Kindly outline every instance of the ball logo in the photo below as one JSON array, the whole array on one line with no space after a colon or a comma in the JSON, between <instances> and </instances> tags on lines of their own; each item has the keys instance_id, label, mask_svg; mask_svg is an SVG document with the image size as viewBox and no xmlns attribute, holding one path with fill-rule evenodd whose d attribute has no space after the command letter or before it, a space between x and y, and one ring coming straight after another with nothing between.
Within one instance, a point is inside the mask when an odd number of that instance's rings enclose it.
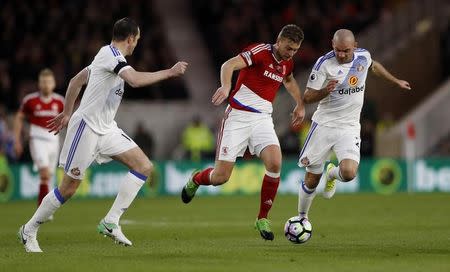
<instances>
[{"instance_id":1,"label":"ball logo","mask_svg":"<svg viewBox=\"0 0 450 272\"><path fill-rule=\"evenodd\" d=\"M358 82L358 77L354 76L351 76L348 81L351 86L355 86Z\"/></svg>"},{"instance_id":2,"label":"ball logo","mask_svg":"<svg viewBox=\"0 0 450 272\"><path fill-rule=\"evenodd\" d=\"M310 80L313 81L316 79L316 76L313 72L310 76Z\"/></svg>"}]
</instances>

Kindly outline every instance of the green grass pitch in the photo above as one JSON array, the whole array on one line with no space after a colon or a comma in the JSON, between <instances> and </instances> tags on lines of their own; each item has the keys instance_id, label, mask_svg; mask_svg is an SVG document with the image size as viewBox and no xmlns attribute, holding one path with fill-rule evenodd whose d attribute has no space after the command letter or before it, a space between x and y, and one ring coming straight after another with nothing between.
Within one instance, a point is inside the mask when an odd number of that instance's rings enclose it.
<instances>
[{"instance_id":1,"label":"green grass pitch","mask_svg":"<svg viewBox=\"0 0 450 272\"><path fill-rule=\"evenodd\" d=\"M325 200L317 196L309 216L313 226L313 238L304 245L294 245L287 241L283 234L283 225L288 218L296 214L297 196L278 196L271 212L272 225L275 233L275 241L263 241L253 227L259 204L259 196L244 196L198 197L188 205L182 204L178 197L162 197L136 200L123 218L122 229L134 245L127 248L115 244L110 240L96 233L96 225L108 210L113 200L75 200L67 202L55 215L55 220L42 226L38 239L45 254L27 254L16 238L16 233L20 225L30 217L35 208L35 202L17 202L0 204L0 271L216 271L446 271L450 271L450 194L399 194L388 196L371 194L337 195L333 200Z\"/></svg>"}]
</instances>

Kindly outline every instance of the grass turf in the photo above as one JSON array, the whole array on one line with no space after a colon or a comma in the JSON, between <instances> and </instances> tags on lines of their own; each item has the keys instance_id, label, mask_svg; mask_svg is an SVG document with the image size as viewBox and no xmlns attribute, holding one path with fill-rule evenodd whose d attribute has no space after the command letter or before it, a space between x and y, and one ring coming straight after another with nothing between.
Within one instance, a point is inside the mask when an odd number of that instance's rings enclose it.
<instances>
[{"instance_id":1,"label":"grass turf","mask_svg":"<svg viewBox=\"0 0 450 272\"><path fill-rule=\"evenodd\" d=\"M253 227L259 204L259 196L198 197L188 205L182 204L178 197L161 197L150 199L137 199L123 218L122 230L135 245L127 248L118 245L96 233L96 226L111 204L113 200L71 200L55 214L55 220L42 226L38 239L45 254L27 254L16 238L17 229L30 217L35 208L35 202L17 202L0 204L0 271L230 271L438 271L450 271L450 194L400 194L385 196L372 194L338 195L330 201L316 197L309 216L313 226L313 238L304 245L293 245L284 238L283 227L285 221L296 214L297 197L279 195L271 212L272 226L276 236L273 242L263 241Z\"/></svg>"}]
</instances>

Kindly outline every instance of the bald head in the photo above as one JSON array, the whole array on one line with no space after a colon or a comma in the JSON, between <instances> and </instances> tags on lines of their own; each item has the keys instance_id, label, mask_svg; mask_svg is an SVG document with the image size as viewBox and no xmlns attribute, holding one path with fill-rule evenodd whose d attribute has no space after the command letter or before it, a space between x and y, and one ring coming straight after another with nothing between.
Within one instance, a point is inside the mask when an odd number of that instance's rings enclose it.
<instances>
[{"instance_id":1,"label":"bald head","mask_svg":"<svg viewBox=\"0 0 450 272\"><path fill-rule=\"evenodd\" d=\"M332 44L335 55L339 63L347 63L352 61L353 57L354 50L357 46L353 32L347 29L340 29L335 32L332 40Z\"/></svg>"},{"instance_id":2,"label":"bald head","mask_svg":"<svg viewBox=\"0 0 450 272\"><path fill-rule=\"evenodd\" d=\"M348 42L353 43L355 42L355 38L353 32L347 29L340 29L336 31L333 37L333 41L336 42Z\"/></svg>"}]
</instances>

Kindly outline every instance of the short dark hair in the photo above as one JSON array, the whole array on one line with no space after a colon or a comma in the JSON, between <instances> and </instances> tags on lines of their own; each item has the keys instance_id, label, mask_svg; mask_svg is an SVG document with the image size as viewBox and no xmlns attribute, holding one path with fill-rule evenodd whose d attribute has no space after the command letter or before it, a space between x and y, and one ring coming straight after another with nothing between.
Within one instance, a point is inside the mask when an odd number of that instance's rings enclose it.
<instances>
[{"instance_id":1,"label":"short dark hair","mask_svg":"<svg viewBox=\"0 0 450 272\"><path fill-rule=\"evenodd\" d=\"M138 30L139 28L137 24L133 19L126 17L115 22L113 29L112 41L113 40L118 41L122 41L126 39L131 35L131 36L135 36L138 34Z\"/></svg>"},{"instance_id":2,"label":"short dark hair","mask_svg":"<svg viewBox=\"0 0 450 272\"><path fill-rule=\"evenodd\" d=\"M286 38L296 43L299 43L303 41L304 37L304 33L302 29L298 26L293 24L288 24L283 27L278 36L278 38Z\"/></svg>"}]
</instances>

